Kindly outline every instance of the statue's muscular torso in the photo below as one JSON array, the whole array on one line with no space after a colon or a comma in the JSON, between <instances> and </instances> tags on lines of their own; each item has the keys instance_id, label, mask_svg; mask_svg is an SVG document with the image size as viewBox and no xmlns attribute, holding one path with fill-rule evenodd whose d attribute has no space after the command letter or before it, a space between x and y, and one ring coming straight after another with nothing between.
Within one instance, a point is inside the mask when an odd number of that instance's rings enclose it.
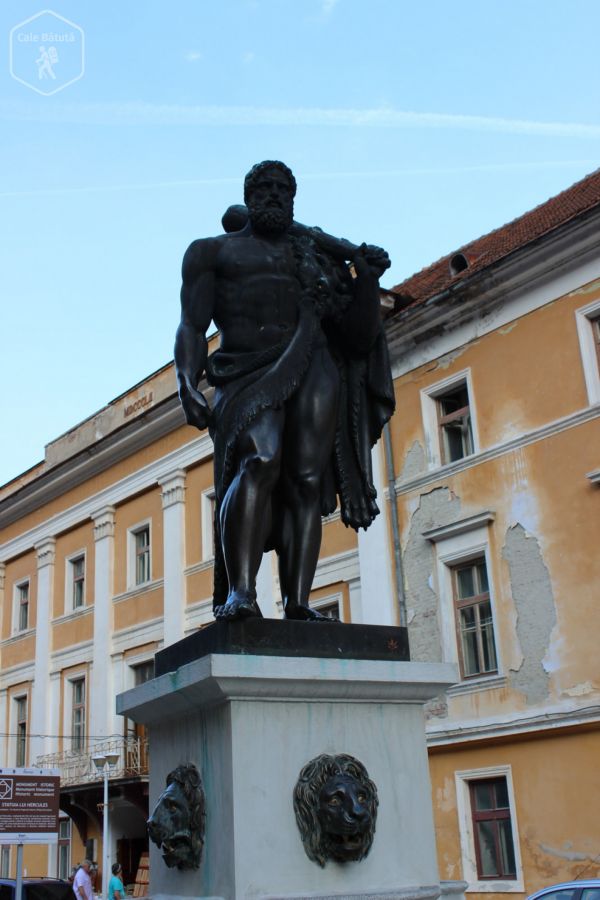
<instances>
[{"instance_id":1,"label":"statue's muscular torso","mask_svg":"<svg viewBox=\"0 0 600 900\"><path fill-rule=\"evenodd\" d=\"M296 266L290 241L287 237L269 239L249 234L245 236L230 236L217 238L218 244L214 260L215 290L213 318L220 331L222 349L229 352L245 352L265 349L277 344L292 333L297 323L301 287L295 275Z\"/></svg>"}]
</instances>

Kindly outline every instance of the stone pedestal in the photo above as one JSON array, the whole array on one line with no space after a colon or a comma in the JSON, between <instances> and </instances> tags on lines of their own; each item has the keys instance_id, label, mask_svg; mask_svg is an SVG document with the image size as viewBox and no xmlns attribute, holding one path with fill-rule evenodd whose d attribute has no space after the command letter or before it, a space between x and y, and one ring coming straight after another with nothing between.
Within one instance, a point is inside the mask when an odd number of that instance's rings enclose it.
<instances>
[{"instance_id":1,"label":"stone pedestal","mask_svg":"<svg viewBox=\"0 0 600 900\"><path fill-rule=\"evenodd\" d=\"M455 668L446 664L424 664L392 659L363 659L258 655L254 653L212 653L183 665L117 697L118 712L148 726L150 747L150 810L165 787L165 776L179 764L194 763L200 771L206 795L206 837L200 869L182 872L165 867L159 850L151 844L150 891L153 900L181 898L340 898L402 898L406 900L432 900L440 895L423 718L423 704L455 681ZM376 833L370 854L361 862L329 863L323 869L306 856L295 819L291 795L302 766L321 753L353 755L362 762L378 788L379 804ZM316 632L329 626L300 623ZM168 648L170 663L178 657L174 647ZM391 647L397 647L396 638L390 635Z\"/></svg>"}]
</instances>

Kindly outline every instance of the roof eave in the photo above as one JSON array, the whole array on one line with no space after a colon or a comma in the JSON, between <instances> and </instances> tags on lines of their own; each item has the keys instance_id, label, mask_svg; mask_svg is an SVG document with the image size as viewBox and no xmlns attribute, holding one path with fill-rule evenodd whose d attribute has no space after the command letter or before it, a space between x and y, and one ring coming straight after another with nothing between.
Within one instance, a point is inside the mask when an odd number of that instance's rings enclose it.
<instances>
[{"instance_id":1,"label":"roof eave","mask_svg":"<svg viewBox=\"0 0 600 900\"><path fill-rule=\"evenodd\" d=\"M407 342L412 346L431 337L436 330L453 327L471 317L475 311L487 310L501 300L505 302L520 292L581 263L584 259L600 252L600 205L560 227L528 243L484 268L469 274L419 303L404 306L388 317L386 322L388 337L396 352L402 352L402 344Z\"/></svg>"}]
</instances>

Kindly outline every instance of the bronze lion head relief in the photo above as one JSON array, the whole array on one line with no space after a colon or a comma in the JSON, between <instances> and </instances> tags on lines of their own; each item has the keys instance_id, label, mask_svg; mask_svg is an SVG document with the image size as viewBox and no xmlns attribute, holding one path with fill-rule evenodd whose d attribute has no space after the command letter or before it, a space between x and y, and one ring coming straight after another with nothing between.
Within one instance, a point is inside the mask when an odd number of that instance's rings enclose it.
<instances>
[{"instance_id":1,"label":"bronze lion head relief","mask_svg":"<svg viewBox=\"0 0 600 900\"><path fill-rule=\"evenodd\" d=\"M199 773L194 764L177 766L166 778L166 788L162 793L147 823L150 838L163 852L163 860L168 867L182 870L198 868L200 864L205 832L205 798Z\"/></svg>"},{"instance_id":2,"label":"bronze lion head relief","mask_svg":"<svg viewBox=\"0 0 600 900\"><path fill-rule=\"evenodd\" d=\"M346 754L332 756L323 753L303 767L294 790L294 809L305 851L309 857L323 867L329 858L338 862L359 861L368 854L374 838L378 803L377 788L369 777L366 769L360 761Z\"/></svg>"}]
</instances>

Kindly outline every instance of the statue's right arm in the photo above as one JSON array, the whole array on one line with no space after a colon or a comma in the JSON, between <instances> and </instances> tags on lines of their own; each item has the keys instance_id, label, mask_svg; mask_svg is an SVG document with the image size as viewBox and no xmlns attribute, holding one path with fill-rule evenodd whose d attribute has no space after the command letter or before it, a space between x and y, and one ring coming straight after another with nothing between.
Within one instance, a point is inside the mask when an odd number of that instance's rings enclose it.
<instances>
[{"instance_id":1,"label":"statue's right arm","mask_svg":"<svg viewBox=\"0 0 600 900\"><path fill-rule=\"evenodd\" d=\"M187 423L202 429L208 425L212 413L204 396L197 388L206 366L208 345L206 334L212 318L215 304L215 266L219 245L217 239L206 239L193 242L185 254L182 266L181 319L176 334L174 355L179 394Z\"/></svg>"}]
</instances>

